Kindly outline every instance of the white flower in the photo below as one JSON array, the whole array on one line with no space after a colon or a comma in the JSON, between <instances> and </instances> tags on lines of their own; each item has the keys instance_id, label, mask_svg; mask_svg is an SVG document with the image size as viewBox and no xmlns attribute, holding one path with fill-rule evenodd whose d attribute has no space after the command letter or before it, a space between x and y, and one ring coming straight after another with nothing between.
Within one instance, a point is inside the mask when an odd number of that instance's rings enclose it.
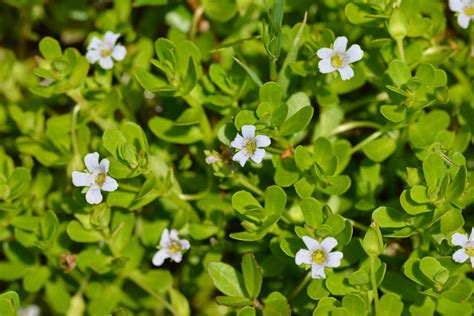
<instances>
[{"instance_id":1,"label":"white flower","mask_svg":"<svg viewBox=\"0 0 474 316\"><path fill-rule=\"evenodd\" d=\"M124 59L126 55L126 48L122 45L116 45L116 42L120 35L109 31L107 31L104 36L103 41L96 37L94 37L87 47L88 53L87 51L86 57L90 64L94 64L98 61L100 66L104 69L111 69L114 63L113 60L120 61Z\"/></svg>"},{"instance_id":2,"label":"white flower","mask_svg":"<svg viewBox=\"0 0 474 316\"><path fill-rule=\"evenodd\" d=\"M354 72L350 65L350 64L358 61L362 59L364 53L358 44L354 44L347 50L348 39L344 36L336 38L332 49L328 48L322 48L317 51L317 55L322 60L317 64L321 73L330 73L337 70L341 76L341 80L349 80L354 76Z\"/></svg>"},{"instance_id":3,"label":"white flower","mask_svg":"<svg viewBox=\"0 0 474 316\"><path fill-rule=\"evenodd\" d=\"M19 308L18 313L19 316L40 316L40 310L39 306L33 304L26 307L23 307Z\"/></svg>"},{"instance_id":4,"label":"white flower","mask_svg":"<svg viewBox=\"0 0 474 316\"><path fill-rule=\"evenodd\" d=\"M449 3L449 8L453 11L458 13L457 20L458 23L461 28L466 29L467 29L471 20L474 20L474 0L450 0Z\"/></svg>"},{"instance_id":5,"label":"white flower","mask_svg":"<svg viewBox=\"0 0 474 316\"><path fill-rule=\"evenodd\" d=\"M271 141L269 137L265 135L259 135L255 136L255 131L256 127L252 125L243 125L242 128L242 136L238 133L235 138L231 143L231 147L235 148L240 150L233 156L233 161L238 161L243 168L246 162L250 157L255 163L261 163L265 154L265 150L260 147L266 147L270 145Z\"/></svg>"},{"instance_id":6,"label":"white flower","mask_svg":"<svg viewBox=\"0 0 474 316\"><path fill-rule=\"evenodd\" d=\"M331 252L331 251L337 244L337 240L332 237L327 237L320 243L316 240L307 236L303 236L302 239L308 249L300 249L296 254L295 259L296 265L309 264L312 268L311 273L313 278L318 279L322 279L326 278L324 267L338 267L343 256L343 253L339 251Z\"/></svg>"},{"instance_id":7,"label":"white flower","mask_svg":"<svg viewBox=\"0 0 474 316\"><path fill-rule=\"evenodd\" d=\"M172 261L180 263L182 259L182 255L184 251L190 248L190 244L188 240L180 239L177 230L173 229L172 228L170 233L168 229L164 229L162 235L161 234L160 247L161 249L153 256L152 261L153 265L157 266L161 266L165 260L165 259L170 258Z\"/></svg>"},{"instance_id":8,"label":"white flower","mask_svg":"<svg viewBox=\"0 0 474 316\"><path fill-rule=\"evenodd\" d=\"M464 263L468 259L470 259L471 265L474 269L474 228L472 228L470 236L468 238L467 234L463 234L457 233L453 234L451 240L452 244L457 246L461 246L462 248L456 251L453 255L453 261L460 263Z\"/></svg>"},{"instance_id":9,"label":"white flower","mask_svg":"<svg viewBox=\"0 0 474 316\"><path fill-rule=\"evenodd\" d=\"M102 202L102 197L101 190L110 192L114 191L118 188L118 184L116 180L106 175L108 174L110 162L108 159L102 159L99 164L99 154L95 151L94 153L90 153L85 156L84 161L88 172L83 172L73 171L72 176L72 181L75 186L80 187L90 187L86 194L86 199L89 204L97 204Z\"/></svg>"},{"instance_id":10,"label":"white flower","mask_svg":"<svg viewBox=\"0 0 474 316\"><path fill-rule=\"evenodd\" d=\"M210 165L213 164L214 164L220 161L220 158L218 156L214 155L210 154L212 155L208 155L205 159L205 162Z\"/></svg>"}]
</instances>

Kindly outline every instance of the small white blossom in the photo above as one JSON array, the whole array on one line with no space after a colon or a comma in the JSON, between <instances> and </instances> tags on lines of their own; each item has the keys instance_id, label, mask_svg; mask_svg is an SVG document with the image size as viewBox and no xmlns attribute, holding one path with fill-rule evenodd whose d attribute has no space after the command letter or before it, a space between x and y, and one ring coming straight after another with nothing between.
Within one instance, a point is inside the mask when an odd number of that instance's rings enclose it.
<instances>
[{"instance_id":1,"label":"small white blossom","mask_svg":"<svg viewBox=\"0 0 474 316\"><path fill-rule=\"evenodd\" d=\"M112 60L120 61L124 59L126 55L126 48L122 45L117 45L116 42L120 35L109 31L107 31L104 36L103 41L96 37L94 37L87 47L88 53L87 51L86 57L90 64L95 64L93 63L99 62L100 67L104 69L109 69L113 68L114 61Z\"/></svg>"},{"instance_id":2,"label":"small white blossom","mask_svg":"<svg viewBox=\"0 0 474 316\"><path fill-rule=\"evenodd\" d=\"M18 313L19 316L40 316L40 314L41 310L40 310L39 306L33 304L28 306L19 308Z\"/></svg>"},{"instance_id":3,"label":"small white blossom","mask_svg":"<svg viewBox=\"0 0 474 316\"><path fill-rule=\"evenodd\" d=\"M472 267L474 268L474 228L472 228L470 236L468 238L467 234L463 234L457 233L453 234L451 240L452 244L458 246L463 247L456 251L453 255L453 260L459 263L463 263L469 259Z\"/></svg>"},{"instance_id":4,"label":"small white blossom","mask_svg":"<svg viewBox=\"0 0 474 316\"><path fill-rule=\"evenodd\" d=\"M85 156L84 161L88 172L83 172L73 171L72 176L72 181L75 186L80 187L90 187L86 194L86 199L88 203L93 204L101 203L103 198L100 190L111 192L114 191L118 188L118 184L116 180L107 175L109 170L110 162L108 159L102 159L99 164L99 154L95 151L94 153L90 153Z\"/></svg>"},{"instance_id":5,"label":"small white blossom","mask_svg":"<svg viewBox=\"0 0 474 316\"><path fill-rule=\"evenodd\" d=\"M168 229L164 229L162 235L161 234L160 247L161 249L153 256L152 261L153 265L157 266L161 266L165 260L169 258L173 261L179 263L182 259L182 255L184 251L190 248L190 244L188 240L181 239L179 238L177 230L173 229L172 228L170 232Z\"/></svg>"},{"instance_id":6,"label":"small white blossom","mask_svg":"<svg viewBox=\"0 0 474 316\"><path fill-rule=\"evenodd\" d=\"M302 239L308 249L300 249L296 254L295 259L296 265L306 264L311 265L311 272L312 278L318 279L322 279L326 278L325 271L324 272L325 267L338 267L343 256L343 253L339 251L331 252L331 251L337 244L337 240L332 237L327 237L320 243L316 240L307 236L303 236Z\"/></svg>"},{"instance_id":7,"label":"small white blossom","mask_svg":"<svg viewBox=\"0 0 474 316\"><path fill-rule=\"evenodd\" d=\"M205 162L210 165L213 164L214 164L220 161L220 158L218 156L214 155L210 154L212 155L208 155L205 159Z\"/></svg>"},{"instance_id":8,"label":"small white blossom","mask_svg":"<svg viewBox=\"0 0 474 316\"><path fill-rule=\"evenodd\" d=\"M474 0L450 0L449 3L449 8L454 12L458 13L457 17L457 21L460 27L464 29L467 29L469 25L471 20L474 20Z\"/></svg>"},{"instance_id":9,"label":"small white blossom","mask_svg":"<svg viewBox=\"0 0 474 316\"><path fill-rule=\"evenodd\" d=\"M259 135L255 136L256 127L252 125L243 125L242 128L242 136L238 133L235 138L231 143L231 147L235 148L240 150L233 156L233 161L238 161L243 168L246 162L250 157L255 163L261 163L265 154L265 150L260 147L266 147L270 145L271 141L269 137L265 135Z\"/></svg>"},{"instance_id":10,"label":"small white blossom","mask_svg":"<svg viewBox=\"0 0 474 316\"><path fill-rule=\"evenodd\" d=\"M328 48L322 48L317 51L317 55L322 60L317 64L321 73L330 73L338 70L342 80L349 80L354 76L354 72L350 65L350 64L358 61L362 59L364 53L358 44L354 44L347 50L348 39L344 36L336 38L332 49Z\"/></svg>"}]
</instances>

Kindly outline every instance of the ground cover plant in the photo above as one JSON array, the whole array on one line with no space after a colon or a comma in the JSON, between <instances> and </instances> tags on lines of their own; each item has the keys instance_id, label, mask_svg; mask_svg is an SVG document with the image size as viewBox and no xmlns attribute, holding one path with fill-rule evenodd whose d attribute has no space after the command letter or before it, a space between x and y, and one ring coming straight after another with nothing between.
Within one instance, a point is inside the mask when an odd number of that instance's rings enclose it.
<instances>
[{"instance_id":1,"label":"ground cover plant","mask_svg":"<svg viewBox=\"0 0 474 316\"><path fill-rule=\"evenodd\" d=\"M0 315L239 315L473 315L474 222L473 209L474 197L474 83L474 2L470 0L289 0L74 0L2 0L0 10Z\"/></svg>"}]
</instances>

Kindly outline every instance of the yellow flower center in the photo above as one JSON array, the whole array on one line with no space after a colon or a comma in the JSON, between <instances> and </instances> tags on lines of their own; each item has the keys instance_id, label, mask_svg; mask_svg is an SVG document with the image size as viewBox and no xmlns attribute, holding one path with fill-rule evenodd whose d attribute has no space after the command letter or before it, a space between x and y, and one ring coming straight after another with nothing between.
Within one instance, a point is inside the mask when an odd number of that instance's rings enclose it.
<instances>
[{"instance_id":1,"label":"yellow flower center","mask_svg":"<svg viewBox=\"0 0 474 316\"><path fill-rule=\"evenodd\" d=\"M469 7L464 8L464 13L468 16L474 16L474 5Z\"/></svg>"},{"instance_id":2,"label":"yellow flower center","mask_svg":"<svg viewBox=\"0 0 474 316\"><path fill-rule=\"evenodd\" d=\"M105 172L102 172L98 174L96 178L96 183L99 187L103 187L101 186L105 183L106 177L106 176Z\"/></svg>"},{"instance_id":3,"label":"yellow flower center","mask_svg":"<svg viewBox=\"0 0 474 316\"><path fill-rule=\"evenodd\" d=\"M465 251L466 255L468 255L470 257L474 257L474 245L472 245L468 244L467 246L466 244Z\"/></svg>"},{"instance_id":4,"label":"yellow flower center","mask_svg":"<svg viewBox=\"0 0 474 316\"><path fill-rule=\"evenodd\" d=\"M182 247L180 243L177 241L173 240L172 242L171 240L171 246L170 244L169 250L174 253L180 252Z\"/></svg>"},{"instance_id":5,"label":"yellow flower center","mask_svg":"<svg viewBox=\"0 0 474 316\"><path fill-rule=\"evenodd\" d=\"M256 141L252 139L250 141L249 139L245 145L245 150L251 155L253 155L255 152L257 148Z\"/></svg>"},{"instance_id":6,"label":"yellow flower center","mask_svg":"<svg viewBox=\"0 0 474 316\"><path fill-rule=\"evenodd\" d=\"M326 253L322 250L319 249L315 251L311 254L311 257L314 263L318 264L322 264L326 262L327 257Z\"/></svg>"},{"instance_id":7,"label":"yellow flower center","mask_svg":"<svg viewBox=\"0 0 474 316\"><path fill-rule=\"evenodd\" d=\"M105 58L106 57L110 56L112 52L112 51L107 45L105 48L104 46L102 50L101 51L101 57Z\"/></svg>"},{"instance_id":8,"label":"yellow flower center","mask_svg":"<svg viewBox=\"0 0 474 316\"><path fill-rule=\"evenodd\" d=\"M344 62L343 60L339 54L336 54L331 57L331 65L335 68L339 68L343 66Z\"/></svg>"}]
</instances>

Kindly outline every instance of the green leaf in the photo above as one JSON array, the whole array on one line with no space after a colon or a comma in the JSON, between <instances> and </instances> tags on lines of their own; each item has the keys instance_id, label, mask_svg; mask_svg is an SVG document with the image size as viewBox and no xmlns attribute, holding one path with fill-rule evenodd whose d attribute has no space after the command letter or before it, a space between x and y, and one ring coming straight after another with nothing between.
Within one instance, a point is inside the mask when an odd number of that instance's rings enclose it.
<instances>
[{"instance_id":1,"label":"green leaf","mask_svg":"<svg viewBox=\"0 0 474 316\"><path fill-rule=\"evenodd\" d=\"M243 297L225 296L217 296L216 299L217 303L221 305L231 306L236 307L240 307L247 306L252 304L252 301L248 298Z\"/></svg>"},{"instance_id":2,"label":"green leaf","mask_svg":"<svg viewBox=\"0 0 474 316\"><path fill-rule=\"evenodd\" d=\"M312 118L314 110L312 107L306 106L298 111L292 116L283 123L280 128L280 135L285 136L291 135L298 132L303 130L308 125Z\"/></svg>"},{"instance_id":3,"label":"green leaf","mask_svg":"<svg viewBox=\"0 0 474 316\"><path fill-rule=\"evenodd\" d=\"M24 275L23 280L23 285L24 289L28 292L37 292L45 285L49 278L51 273L48 267L42 266L36 266L31 269Z\"/></svg>"},{"instance_id":4,"label":"green leaf","mask_svg":"<svg viewBox=\"0 0 474 316\"><path fill-rule=\"evenodd\" d=\"M88 230L83 227L78 221L74 220L73 220L68 223L67 228L66 230L68 235L73 241L85 243L94 243L99 241L103 239L102 235L97 231L93 230Z\"/></svg>"},{"instance_id":5,"label":"green leaf","mask_svg":"<svg viewBox=\"0 0 474 316\"><path fill-rule=\"evenodd\" d=\"M320 137L314 141L313 150L313 156L314 160L322 170L322 173L326 175L333 175L337 167L337 159L333 153L333 149L332 145L328 139L324 137Z\"/></svg>"},{"instance_id":6,"label":"green leaf","mask_svg":"<svg viewBox=\"0 0 474 316\"><path fill-rule=\"evenodd\" d=\"M287 200L287 196L284 190L278 186L274 185L267 188L265 192L265 209L267 216L272 215L281 215L285 209L286 204Z\"/></svg>"},{"instance_id":7,"label":"green leaf","mask_svg":"<svg viewBox=\"0 0 474 316\"><path fill-rule=\"evenodd\" d=\"M349 22L356 25L360 25L369 23L374 22L374 18L370 16L377 13L373 6L368 5L363 3L354 3L350 2L345 6L344 10L346 15Z\"/></svg>"},{"instance_id":8,"label":"green leaf","mask_svg":"<svg viewBox=\"0 0 474 316\"><path fill-rule=\"evenodd\" d=\"M378 313L382 315L393 316L397 316L401 315L404 306L398 295L390 293L387 294L383 295L380 300L379 305Z\"/></svg>"},{"instance_id":9,"label":"green leaf","mask_svg":"<svg viewBox=\"0 0 474 316\"><path fill-rule=\"evenodd\" d=\"M373 141L369 143L362 148L365 155L370 159L375 162L381 162L388 158L396 149L396 143L392 138L386 137L384 138L380 138Z\"/></svg>"},{"instance_id":10,"label":"green leaf","mask_svg":"<svg viewBox=\"0 0 474 316\"><path fill-rule=\"evenodd\" d=\"M351 316L363 316L367 315L367 307L364 301L359 295L354 294L350 294L345 296L342 300L342 306L349 311Z\"/></svg>"},{"instance_id":11,"label":"green leaf","mask_svg":"<svg viewBox=\"0 0 474 316\"><path fill-rule=\"evenodd\" d=\"M51 241L52 240L56 237L59 227L59 223L58 219L56 215L53 211L47 211L43 216L41 219L40 225L42 238L47 241Z\"/></svg>"},{"instance_id":12,"label":"green leaf","mask_svg":"<svg viewBox=\"0 0 474 316\"><path fill-rule=\"evenodd\" d=\"M387 74L391 80L397 87L401 87L409 81L412 78L410 69L405 62L402 61L398 59L394 59L390 64L387 70Z\"/></svg>"},{"instance_id":13,"label":"green leaf","mask_svg":"<svg viewBox=\"0 0 474 316\"><path fill-rule=\"evenodd\" d=\"M372 218L380 227L385 228L399 228L406 227L406 224L402 216L403 214L397 210L389 207L380 207L374 210L372 214Z\"/></svg>"},{"instance_id":14,"label":"green leaf","mask_svg":"<svg viewBox=\"0 0 474 316\"><path fill-rule=\"evenodd\" d=\"M58 41L53 38L49 37L45 37L40 41L39 45L39 49L41 53L45 58L49 60L53 60L57 58L62 56L62 52L61 47Z\"/></svg>"},{"instance_id":15,"label":"green leaf","mask_svg":"<svg viewBox=\"0 0 474 316\"><path fill-rule=\"evenodd\" d=\"M426 183L429 189L429 192L438 192L440 187L442 178L446 175L446 169L445 162L438 153L430 153L423 162L423 171Z\"/></svg>"},{"instance_id":16,"label":"green leaf","mask_svg":"<svg viewBox=\"0 0 474 316\"><path fill-rule=\"evenodd\" d=\"M446 200L450 202L457 200L464 192L467 180L467 173L466 168L465 166L461 166L456 174L453 179L447 190L446 196Z\"/></svg>"},{"instance_id":17,"label":"green leaf","mask_svg":"<svg viewBox=\"0 0 474 316\"><path fill-rule=\"evenodd\" d=\"M228 296L245 297L244 281L241 274L231 266L225 263L219 262L211 262L208 266L208 272L213 282L217 289L223 293Z\"/></svg>"},{"instance_id":18,"label":"green leaf","mask_svg":"<svg viewBox=\"0 0 474 316\"><path fill-rule=\"evenodd\" d=\"M236 6L235 1L231 0L203 0L202 3L204 10L205 15L212 20L223 23L229 21L236 13Z\"/></svg>"},{"instance_id":19,"label":"green leaf","mask_svg":"<svg viewBox=\"0 0 474 316\"><path fill-rule=\"evenodd\" d=\"M312 280L311 280L307 288L307 292L306 292L309 297L314 300L319 300L325 297L328 297L330 293L326 289L324 286L324 280L320 279L314 279Z\"/></svg>"},{"instance_id":20,"label":"green leaf","mask_svg":"<svg viewBox=\"0 0 474 316\"><path fill-rule=\"evenodd\" d=\"M307 224L315 228L318 228L323 222L323 204L311 197L304 199L301 203L301 209L303 213L305 220L306 224Z\"/></svg>"},{"instance_id":21,"label":"green leaf","mask_svg":"<svg viewBox=\"0 0 474 316\"><path fill-rule=\"evenodd\" d=\"M249 253L242 256L242 264L241 262L243 276L246 290L250 297L251 298L257 298L259 295L261 290L263 278L261 270L253 254Z\"/></svg>"},{"instance_id":22,"label":"green leaf","mask_svg":"<svg viewBox=\"0 0 474 316\"><path fill-rule=\"evenodd\" d=\"M195 143L201 141L203 137L200 128L196 126L180 126L174 125L174 122L168 119L161 117L155 117L148 121L148 126L155 136L167 142L186 145Z\"/></svg>"},{"instance_id":23,"label":"green leaf","mask_svg":"<svg viewBox=\"0 0 474 316\"><path fill-rule=\"evenodd\" d=\"M241 309L237 312L237 316L256 316L256 311L254 307L253 307L248 306Z\"/></svg>"},{"instance_id":24,"label":"green leaf","mask_svg":"<svg viewBox=\"0 0 474 316\"><path fill-rule=\"evenodd\" d=\"M405 120L406 118L406 112L405 108L400 106L394 105L381 105L380 110L381 114L387 119L395 123L399 123Z\"/></svg>"}]
</instances>

